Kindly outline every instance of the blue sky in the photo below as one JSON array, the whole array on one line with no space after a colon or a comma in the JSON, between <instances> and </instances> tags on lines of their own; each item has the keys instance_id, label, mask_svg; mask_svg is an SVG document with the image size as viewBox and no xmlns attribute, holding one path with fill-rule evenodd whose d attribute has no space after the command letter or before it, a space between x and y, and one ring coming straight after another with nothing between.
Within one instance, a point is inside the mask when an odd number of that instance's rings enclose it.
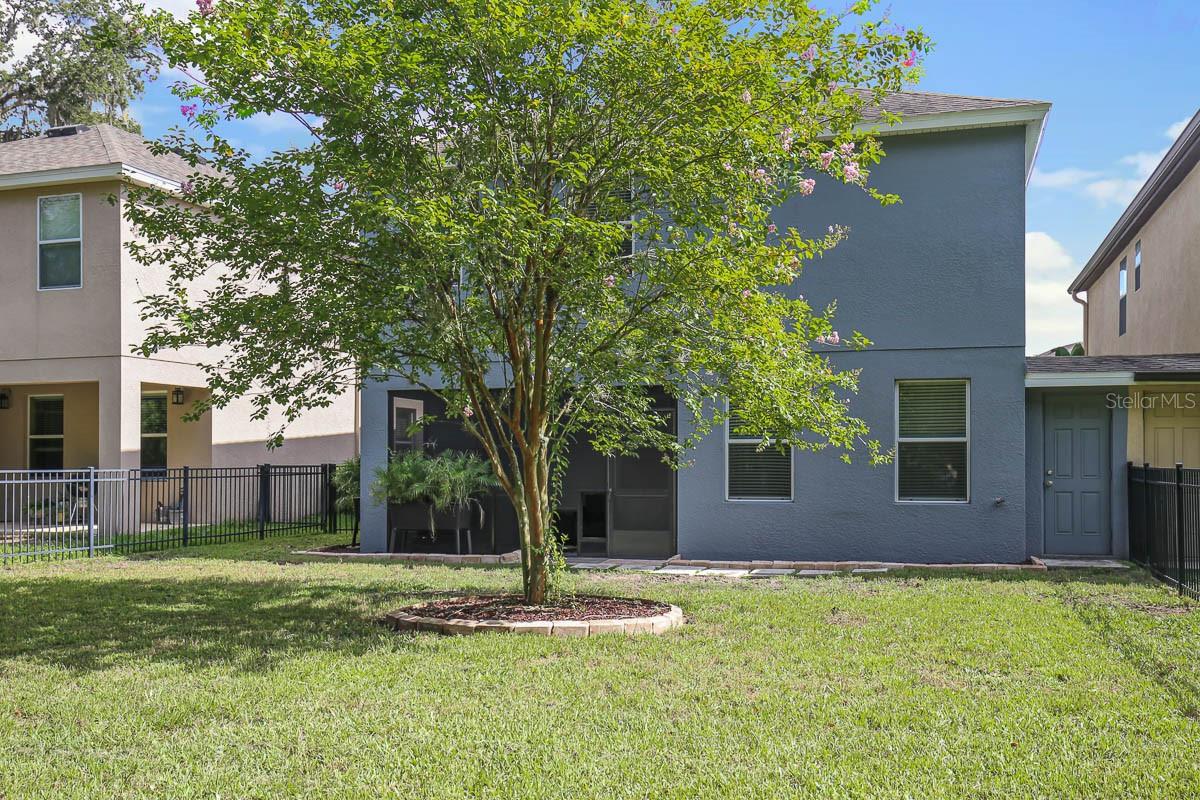
<instances>
[{"instance_id":1,"label":"blue sky","mask_svg":"<svg viewBox=\"0 0 1200 800\"><path fill-rule=\"evenodd\" d=\"M1065 293L1066 285L1091 254L1171 142L1172 136L1200 107L1200 66L1197 62L1197 44L1200 40L1200 4L1192 0L1007 0L998 3L969 0L894 0L888 6L895 23L924 28L936 42L935 50L925 62L926 76L918 88L955 93L1048 100L1053 103L1027 202L1027 349L1031 353L1080 338L1081 310ZM288 118L263 117L240 123L228 133L251 151L265 152L304 138L298 124ZM159 136L179 121L178 101L169 94L167 76L151 88L133 110L149 136ZM190 0L160 0L154 3L178 12L194 7Z\"/></svg>"}]
</instances>

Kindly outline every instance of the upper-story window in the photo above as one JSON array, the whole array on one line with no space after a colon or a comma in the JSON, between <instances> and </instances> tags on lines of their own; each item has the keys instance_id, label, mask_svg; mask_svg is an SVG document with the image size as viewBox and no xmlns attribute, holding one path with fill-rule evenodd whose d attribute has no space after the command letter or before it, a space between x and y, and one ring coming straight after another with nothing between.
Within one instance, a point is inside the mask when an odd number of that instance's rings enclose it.
<instances>
[{"instance_id":1,"label":"upper-story window","mask_svg":"<svg viewBox=\"0 0 1200 800\"><path fill-rule=\"evenodd\" d=\"M1141 288L1142 249L1141 242L1139 239L1135 244L1134 253L1134 286L1135 292Z\"/></svg>"},{"instance_id":2,"label":"upper-story window","mask_svg":"<svg viewBox=\"0 0 1200 800\"><path fill-rule=\"evenodd\" d=\"M82 283L82 199L80 194L38 197L38 290L80 288Z\"/></svg>"},{"instance_id":3,"label":"upper-story window","mask_svg":"<svg viewBox=\"0 0 1200 800\"><path fill-rule=\"evenodd\" d=\"M1127 328L1127 258L1122 258L1119 265L1119 335L1125 335Z\"/></svg>"}]
</instances>

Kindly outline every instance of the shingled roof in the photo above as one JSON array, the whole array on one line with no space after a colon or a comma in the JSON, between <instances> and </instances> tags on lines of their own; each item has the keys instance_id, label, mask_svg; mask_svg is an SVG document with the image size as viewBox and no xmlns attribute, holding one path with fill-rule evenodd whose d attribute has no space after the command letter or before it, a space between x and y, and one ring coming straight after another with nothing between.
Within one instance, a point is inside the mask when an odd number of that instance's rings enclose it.
<instances>
[{"instance_id":1,"label":"shingled roof","mask_svg":"<svg viewBox=\"0 0 1200 800\"><path fill-rule=\"evenodd\" d=\"M908 117L959 112L984 111L1028 107L1044 107L1050 105L1045 101L1022 99L1011 99L926 92L906 91L888 95L880 106L869 108L864 115L866 119L878 119L882 110Z\"/></svg>"},{"instance_id":2,"label":"shingled roof","mask_svg":"<svg viewBox=\"0 0 1200 800\"><path fill-rule=\"evenodd\" d=\"M110 166L132 168L169 181L179 182L198 171L184 159L174 154L157 155L152 152L149 143L141 136L104 123L77 127L74 134L54 136L41 136L0 143L0 177L21 175L57 170Z\"/></svg>"},{"instance_id":3,"label":"shingled roof","mask_svg":"<svg viewBox=\"0 0 1200 800\"><path fill-rule=\"evenodd\" d=\"M1107 373L1124 372L1133 373L1137 379L1152 379L1152 376L1194 374L1200 377L1200 354L1172 354L1168 355L1098 356L1032 356L1026 358L1026 371L1031 374L1044 373Z\"/></svg>"}]
</instances>

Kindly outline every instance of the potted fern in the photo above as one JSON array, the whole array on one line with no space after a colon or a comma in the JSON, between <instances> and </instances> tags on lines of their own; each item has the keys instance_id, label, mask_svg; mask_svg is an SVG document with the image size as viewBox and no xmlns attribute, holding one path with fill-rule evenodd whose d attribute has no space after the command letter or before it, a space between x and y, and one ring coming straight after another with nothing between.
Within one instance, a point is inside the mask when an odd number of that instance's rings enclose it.
<instances>
[{"instance_id":1,"label":"potted fern","mask_svg":"<svg viewBox=\"0 0 1200 800\"><path fill-rule=\"evenodd\" d=\"M423 450L412 450L395 456L385 465L376 470L372 493L377 502L384 502L396 507L394 516L398 527L408 529L425 529L432 542L439 529L454 529L456 552L461 552L462 531L466 530L468 538L468 552L471 548L471 522L477 512L479 528L484 525L484 508L481 497L498 485L490 464L472 453L448 451L432 455Z\"/></svg>"}]
</instances>

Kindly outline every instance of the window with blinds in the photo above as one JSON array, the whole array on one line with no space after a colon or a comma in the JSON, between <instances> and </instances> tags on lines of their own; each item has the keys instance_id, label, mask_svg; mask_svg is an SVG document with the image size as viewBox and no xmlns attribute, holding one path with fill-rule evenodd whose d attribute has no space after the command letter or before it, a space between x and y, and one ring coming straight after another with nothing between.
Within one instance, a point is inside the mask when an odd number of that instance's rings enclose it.
<instances>
[{"instance_id":1,"label":"window with blinds","mask_svg":"<svg viewBox=\"0 0 1200 800\"><path fill-rule=\"evenodd\" d=\"M741 421L735 410L731 410L726 426L727 468L727 499L732 500L777 500L790 501L792 497L792 452L790 447L781 448L772 443L763 446L761 438L740 432Z\"/></svg>"},{"instance_id":2,"label":"window with blinds","mask_svg":"<svg viewBox=\"0 0 1200 800\"><path fill-rule=\"evenodd\" d=\"M897 383L897 500L915 502L967 502L969 498L969 382L965 380L930 380L926 381L901 381Z\"/></svg>"}]
</instances>

